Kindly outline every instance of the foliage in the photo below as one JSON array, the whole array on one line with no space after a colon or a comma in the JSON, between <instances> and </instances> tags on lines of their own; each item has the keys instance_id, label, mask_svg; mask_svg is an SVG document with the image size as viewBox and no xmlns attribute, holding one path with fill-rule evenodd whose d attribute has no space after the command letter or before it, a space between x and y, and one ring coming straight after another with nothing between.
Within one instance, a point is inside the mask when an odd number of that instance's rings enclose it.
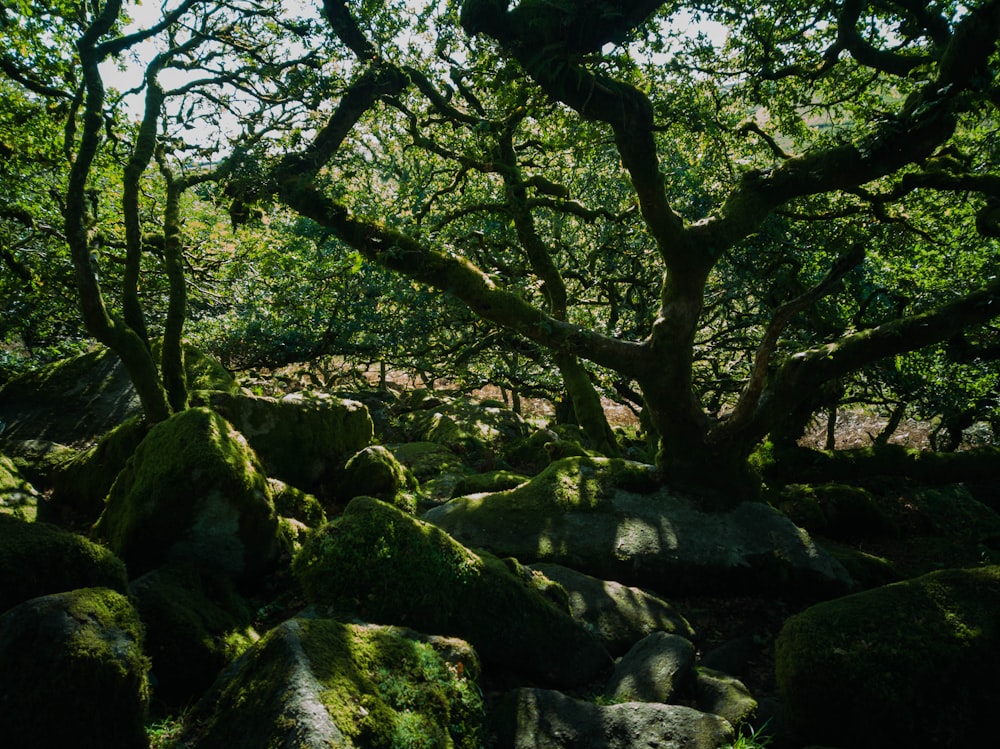
<instances>
[{"instance_id":1,"label":"foliage","mask_svg":"<svg viewBox=\"0 0 1000 749\"><path fill-rule=\"evenodd\" d=\"M757 4L588 1L583 4L439 0L420 4L325 1L321 17L287 4L242 0L228 4L182 2L164 12L110 3L100 13L21 2L2 11L2 86L9 95L1 179L10 189L0 205L0 261L15 272L0 281L14 305L0 332L7 369L80 337L61 289L71 282L78 290L88 331L122 356L153 422L187 405L178 346L183 325L236 366L271 365L331 353L460 379L470 387L488 380L522 393L566 391L566 403L597 448L613 455L617 450L596 393L628 401L660 444L659 463L671 481L700 485L722 465L720 485L747 494L746 458L763 438L794 442L814 414L858 403L938 422L935 446L953 451L973 424L995 422L998 401L995 256L1000 229L995 96L1000 10L994 0L964 4ZM103 85L132 60L143 77L131 82L147 109L135 123L134 96ZM157 360L143 344L161 325L167 344ZM91 251L105 259L94 273Z\"/></svg>"}]
</instances>

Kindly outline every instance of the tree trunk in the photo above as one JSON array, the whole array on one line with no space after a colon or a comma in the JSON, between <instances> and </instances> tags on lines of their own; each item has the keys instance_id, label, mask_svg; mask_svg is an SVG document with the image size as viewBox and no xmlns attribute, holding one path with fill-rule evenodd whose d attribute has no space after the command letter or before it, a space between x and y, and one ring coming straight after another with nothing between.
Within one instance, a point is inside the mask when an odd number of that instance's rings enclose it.
<instances>
[{"instance_id":1,"label":"tree trunk","mask_svg":"<svg viewBox=\"0 0 1000 749\"><path fill-rule=\"evenodd\" d=\"M620 453L614 433L609 424L599 395L594 387L586 369L580 360L573 355L559 354L556 359L567 393L570 398L577 421L584 431L593 449L609 457L617 457Z\"/></svg>"}]
</instances>

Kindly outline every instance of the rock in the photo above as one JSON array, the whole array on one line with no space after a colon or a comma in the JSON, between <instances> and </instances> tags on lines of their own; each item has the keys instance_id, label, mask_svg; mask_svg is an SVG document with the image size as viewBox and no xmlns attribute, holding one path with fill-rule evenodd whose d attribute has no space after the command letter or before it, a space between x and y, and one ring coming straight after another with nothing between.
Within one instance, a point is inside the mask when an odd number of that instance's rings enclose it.
<instances>
[{"instance_id":1,"label":"rock","mask_svg":"<svg viewBox=\"0 0 1000 749\"><path fill-rule=\"evenodd\" d=\"M479 749L482 745L483 701L474 680L477 670L474 652L467 645L453 640L423 637L401 628L341 623L333 620L297 618L276 626L226 671L191 716L189 744L196 749L231 749L235 747L294 747L298 749L327 749L331 747L453 747L457 749Z\"/></svg>"},{"instance_id":2,"label":"rock","mask_svg":"<svg viewBox=\"0 0 1000 749\"><path fill-rule=\"evenodd\" d=\"M1000 665L1000 567L946 570L814 605L786 622L775 644L777 683L803 741L864 748L892 746L953 747L987 746L995 742L994 710L1000 699L996 678Z\"/></svg>"},{"instance_id":3,"label":"rock","mask_svg":"<svg viewBox=\"0 0 1000 749\"><path fill-rule=\"evenodd\" d=\"M125 561L133 577L169 561L190 560L237 575L263 571L274 561L281 547L275 510L269 495L267 478L245 439L220 416L205 408L193 408L179 413L152 428L112 486L105 509L93 532Z\"/></svg>"},{"instance_id":4,"label":"rock","mask_svg":"<svg viewBox=\"0 0 1000 749\"><path fill-rule=\"evenodd\" d=\"M103 511L107 496L118 474L149 431L149 427L142 416L134 416L126 420L101 437L93 447L80 452L51 479L53 489L50 501L43 507L42 518L54 523L76 527L89 527L98 519Z\"/></svg>"},{"instance_id":5,"label":"rock","mask_svg":"<svg viewBox=\"0 0 1000 749\"><path fill-rule=\"evenodd\" d=\"M898 535L898 529L892 519L877 503L872 493L863 488L839 484L819 485L788 485L782 491L778 507L798 525L817 535L844 541L856 541L863 538Z\"/></svg>"},{"instance_id":6,"label":"rock","mask_svg":"<svg viewBox=\"0 0 1000 749\"><path fill-rule=\"evenodd\" d=\"M141 413L141 406L127 373L117 356L109 350L104 348L79 356L57 362L16 377L0 388L0 416L9 424L2 437L9 440L41 440L80 447L89 446L99 437L131 417ZM235 391L236 385L231 375L219 364L193 347L186 346L184 351L189 390L216 390Z\"/></svg>"},{"instance_id":7,"label":"rock","mask_svg":"<svg viewBox=\"0 0 1000 749\"><path fill-rule=\"evenodd\" d=\"M563 587L573 616L587 625L603 642L613 656L621 656L638 641L652 633L662 631L690 639L694 637L694 632L688 622L665 600L640 588L628 587L617 582L601 580L556 564L543 563L530 566Z\"/></svg>"},{"instance_id":8,"label":"rock","mask_svg":"<svg viewBox=\"0 0 1000 749\"><path fill-rule=\"evenodd\" d=\"M643 747L662 749L719 749L733 741L733 730L726 720L685 706L634 702L611 705L599 705L571 698L556 691L522 688L509 695L500 707L495 722L499 749L636 749Z\"/></svg>"},{"instance_id":9,"label":"rock","mask_svg":"<svg viewBox=\"0 0 1000 749\"><path fill-rule=\"evenodd\" d=\"M127 578L124 564L107 549L81 536L46 523L32 523L0 513L0 613L31 598L86 587L104 587L123 593L127 592Z\"/></svg>"},{"instance_id":10,"label":"rock","mask_svg":"<svg viewBox=\"0 0 1000 749\"><path fill-rule=\"evenodd\" d=\"M655 468L643 464L603 458L567 458L553 464L527 483L515 489L479 497L460 497L427 512L423 517L467 545L518 558L525 563L550 562L572 567L595 577L646 587L666 595L697 593L703 596L734 591L821 597L845 593L852 583L844 568L778 511L762 503L744 502L726 512L702 511L693 500L661 486Z\"/></svg>"},{"instance_id":11,"label":"rock","mask_svg":"<svg viewBox=\"0 0 1000 749\"><path fill-rule=\"evenodd\" d=\"M598 639L497 558L472 552L440 530L374 498L358 497L348 505L342 517L318 530L295 557L292 567L310 602L339 611L353 611L366 621L404 625L421 631L460 637L472 643L484 661L553 685L576 686L590 681L611 666L611 659Z\"/></svg>"},{"instance_id":12,"label":"rock","mask_svg":"<svg viewBox=\"0 0 1000 749\"><path fill-rule=\"evenodd\" d=\"M138 616L124 595L104 588L87 588L31 599L0 615L0 731L5 747L73 747L81 749L147 749L148 741L143 727L149 698L146 677L148 663L142 652L142 629Z\"/></svg>"},{"instance_id":13,"label":"rock","mask_svg":"<svg viewBox=\"0 0 1000 749\"><path fill-rule=\"evenodd\" d=\"M514 488L527 481L529 477L525 475L504 470L497 470L484 473L471 474L462 477L453 488L453 496L461 496L482 493L490 493Z\"/></svg>"},{"instance_id":14,"label":"rock","mask_svg":"<svg viewBox=\"0 0 1000 749\"><path fill-rule=\"evenodd\" d=\"M0 515L4 514L11 515L23 520L32 521L37 517L39 494L35 489L21 474L11 458L0 454Z\"/></svg>"},{"instance_id":15,"label":"rock","mask_svg":"<svg viewBox=\"0 0 1000 749\"><path fill-rule=\"evenodd\" d=\"M308 528L315 528L324 524L327 520L326 513L319 501L315 496L287 484L279 479L268 478L269 492L277 512L283 517L292 518L302 523Z\"/></svg>"},{"instance_id":16,"label":"rock","mask_svg":"<svg viewBox=\"0 0 1000 749\"><path fill-rule=\"evenodd\" d=\"M146 652L152 659L153 698L172 709L183 708L205 692L221 670L257 640L258 636L251 625L251 613L248 605L234 589L231 579L222 573L198 567L190 563L172 563L147 573L131 583L130 590L146 630Z\"/></svg>"},{"instance_id":17,"label":"rock","mask_svg":"<svg viewBox=\"0 0 1000 749\"><path fill-rule=\"evenodd\" d=\"M416 391L410 396L409 412L402 414L399 419L408 441L426 441L441 444L461 453L498 453L503 450L503 446L526 436L528 432L527 423L517 414L501 405L478 401L464 396L455 396L425 391Z\"/></svg>"},{"instance_id":18,"label":"rock","mask_svg":"<svg viewBox=\"0 0 1000 749\"><path fill-rule=\"evenodd\" d=\"M665 633L654 633L641 640L619 660L605 689L605 698L618 702L648 702L669 703L677 700L678 695L693 692L695 652L693 644L683 637Z\"/></svg>"},{"instance_id":19,"label":"rock","mask_svg":"<svg viewBox=\"0 0 1000 749\"><path fill-rule=\"evenodd\" d=\"M387 448L382 446L368 446L352 456L347 462L337 489L340 498L348 500L361 495L371 496L391 503L410 513L416 512L416 499L412 493L417 487L417 482Z\"/></svg>"},{"instance_id":20,"label":"rock","mask_svg":"<svg viewBox=\"0 0 1000 749\"><path fill-rule=\"evenodd\" d=\"M758 704L744 684L733 676L711 669L698 666L695 670L696 676L694 695L697 708L702 711L723 717L737 730L750 726L756 715Z\"/></svg>"},{"instance_id":21,"label":"rock","mask_svg":"<svg viewBox=\"0 0 1000 749\"><path fill-rule=\"evenodd\" d=\"M317 394L298 392L280 399L237 394L213 393L208 404L234 425L258 455L268 474L308 492L319 492L336 471L342 468L349 457L370 444L373 436L372 422L366 408L359 403Z\"/></svg>"},{"instance_id":22,"label":"rock","mask_svg":"<svg viewBox=\"0 0 1000 749\"><path fill-rule=\"evenodd\" d=\"M43 440L6 440L1 442L3 452L9 458L25 480L29 481L38 490L46 490L51 488L53 479L78 456L79 451L69 446Z\"/></svg>"}]
</instances>

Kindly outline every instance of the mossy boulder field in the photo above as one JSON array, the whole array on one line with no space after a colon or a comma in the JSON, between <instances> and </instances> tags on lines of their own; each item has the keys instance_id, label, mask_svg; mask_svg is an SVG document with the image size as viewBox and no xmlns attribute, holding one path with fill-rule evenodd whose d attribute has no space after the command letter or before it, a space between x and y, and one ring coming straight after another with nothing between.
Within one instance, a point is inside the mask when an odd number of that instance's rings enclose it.
<instances>
[{"instance_id":1,"label":"mossy boulder field","mask_svg":"<svg viewBox=\"0 0 1000 749\"><path fill-rule=\"evenodd\" d=\"M293 747L300 749L761 749L881 749L892 745L952 749L990 745L1000 657L1000 517L963 485L931 487L885 477L861 487L832 483L775 486L762 497L726 503L666 483L660 466L592 453L581 430L539 423L461 394L423 390L409 396L369 391L266 397L230 389L198 392L197 403L154 424L132 414L85 444L55 448L35 440L0 441L0 681L0 746L108 749L209 749ZM364 403L377 402L382 445Z\"/></svg>"}]
</instances>

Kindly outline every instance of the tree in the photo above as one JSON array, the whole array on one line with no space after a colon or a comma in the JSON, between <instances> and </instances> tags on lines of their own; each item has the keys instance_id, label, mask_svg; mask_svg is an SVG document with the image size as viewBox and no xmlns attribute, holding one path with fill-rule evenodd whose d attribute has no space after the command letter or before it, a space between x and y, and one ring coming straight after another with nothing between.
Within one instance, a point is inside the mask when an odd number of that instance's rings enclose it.
<instances>
[{"instance_id":1,"label":"tree","mask_svg":"<svg viewBox=\"0 0 1000 749\"><path fill-rule=\"evenodd\" d=\"M720 50L701 39L682 41L663 29L683 6L674 3L554 2L471 0L460 4L460 25L473 41L466 47L456 33L453 5L425 14L423 28L437 30L438 60L408 66L399 50L367 40L345 3L328 0L323 7L331 26L364 66L308 146L284 155L246 199L271 194L328 229L371 261L454 295L477 314L564 357L588 360L637 383L660 440L659 462L669 481L734 489L747 487L746 458L761 440L814 409L821 389L869 366L973 332L997 316L1000 282L986 274L997 236L998 179L994 147L1000 2L982 1L957 10L946 4L785 2L752 7L721 2L694 5L699 18L727 26L730 41ZM545 288L496 277L476 261L473 243L453 244L415 220L382 220L358 209L334 175L349 149L369 140L368 127L392 117L381 101L404 113L394 136L436 166L439 184L476 185L511 215L519 261ZM605 248L626 266L636 257L660 274L655 311L627 334L570 319L559 286L567 260L555 233L540 233L538 215L559 210L524 195L530 184L544 197L545 169L581 151L599 183L584 189L575 181L567 194L607 205L625 177L640 215L628 228L642 236L634 245ZM707 315L713 315L720 280L741 284L743 303L760 320L742 341L753 347L713 414L697 389ZM892 269L961 251L973 258L968 277L939 279L912 272L905 281L924 290L890 313L839 292L858 275L901 286ZM836 304L853 313L852 324L820 326L797 340L792 322L818 313L837 293ZM757 267L785 268L771 279L745 275L737 268L757 254ZM572 130L575 147L564 140L533 149L539 137ZM414 199L428 187L416 179L391 186ZM953 230L940 236L919 227L943 221ZM704 159L678 169L693 149ZM496 170L474 182L484 163Z\"/></svg>"}]
</instances>

